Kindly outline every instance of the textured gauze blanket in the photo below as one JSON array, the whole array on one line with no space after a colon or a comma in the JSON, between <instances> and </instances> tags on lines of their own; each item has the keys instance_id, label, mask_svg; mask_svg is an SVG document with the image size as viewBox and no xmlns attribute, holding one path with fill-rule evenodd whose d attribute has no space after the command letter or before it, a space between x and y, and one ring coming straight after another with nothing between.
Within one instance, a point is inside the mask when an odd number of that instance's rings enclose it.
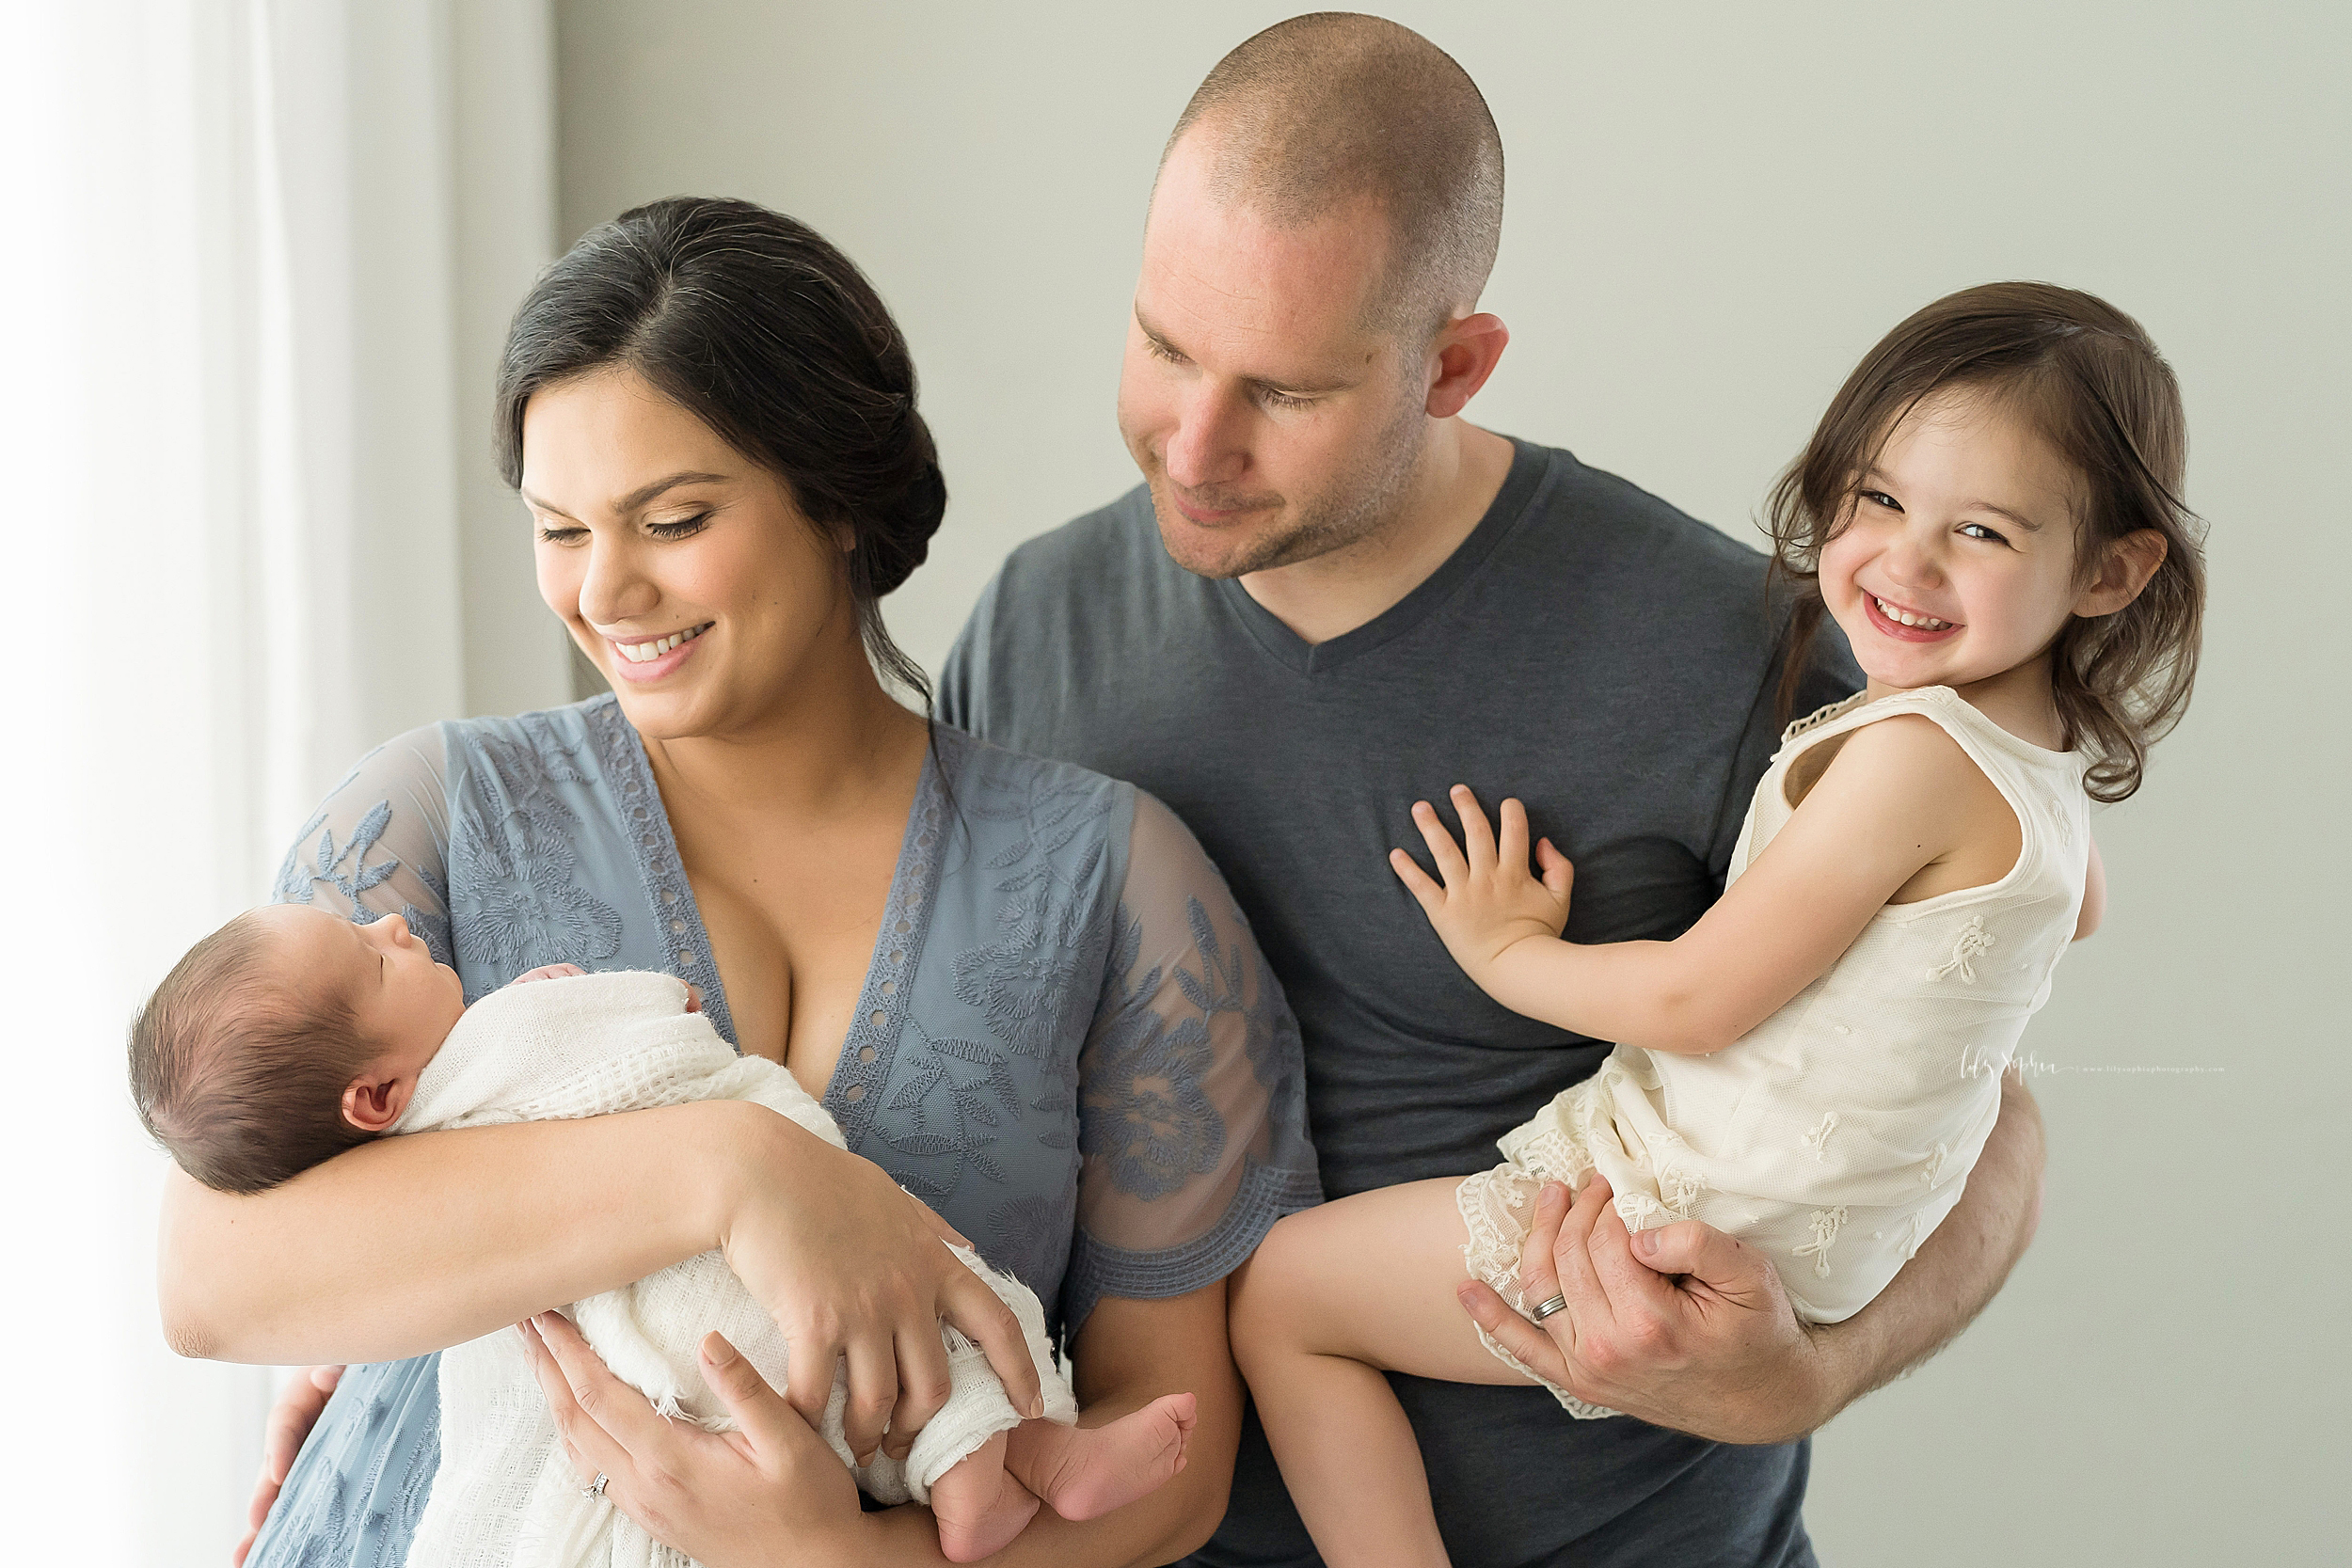
<instances>
[{"instance_id":1,"label":"textured gauze blanket","mask_svg":"<svg viewBox=\"0 0 2352 1568\"><path fill-rule=\"evenodd\" d=\"M579 1117L711 1099L748 1100L766 1105L839 1148L844 1142L832 1118L781 1065L734 1052L690 1005L687 986L670 975L626 971L533 982L499 990L469 1009L421 1075L416 1096L392 1129L399 1132ZM603 1497L588 1497L560 1451L555 1424L511 1327L446 1351L439 1370L442 1451L439 1467L406 1562L413 1568L683 1568L691 1560L653 1540ZM705 1333L719 1330L780 1390L788 1362L784 1336L714 1250L565 1309L614 1374L643 1391L665 1416L718 1432L734 1425L702 1380L695 1356ZM878 1454L872 1465L851 1466L862 1489L882 1502L925 1501L937 1477L1019 1419L977 1346L943 1323L954 1390L947 1403L921 1432L903 1465ZM1046 1339L1042 1308L1032 1291L951 1247L1020 1317L1045 1391L1048 1419L1074 1423L1077 1406ZM838 1370L821 1433L845 1465L852 1465L841 1424L847 1389Z\"/></svg>"}]
</instances>

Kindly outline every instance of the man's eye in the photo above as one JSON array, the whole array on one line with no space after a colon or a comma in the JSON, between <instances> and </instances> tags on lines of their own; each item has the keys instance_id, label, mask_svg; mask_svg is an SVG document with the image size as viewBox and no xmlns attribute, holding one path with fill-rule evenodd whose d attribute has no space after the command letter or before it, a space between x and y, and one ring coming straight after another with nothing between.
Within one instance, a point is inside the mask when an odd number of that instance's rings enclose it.
<instances>
[{"instance_id":1,"label":"man's eye","mask_svg":"<svg viewBox=\"0 0 2352 1568\"><path fill-rule=\"evenodd\" d=\"M1158 340L1146 336L1145 342L1147 353L1153 357L1168 363L1182 362L1183 356Z\"/></svg>"},{"instance_id":2,"label":"man's eye","mask_svg":"<svg viewBox=\"0 0 2352 1568\"><path fill-rule=\"evenodd\" d=\"M1261 388L1258 391L1259 401L1267 407L1281 409L1296 409L1311 406L1317 400L1313 398L1293 395L1269 388Z\"/></svg>"}]
</instances>

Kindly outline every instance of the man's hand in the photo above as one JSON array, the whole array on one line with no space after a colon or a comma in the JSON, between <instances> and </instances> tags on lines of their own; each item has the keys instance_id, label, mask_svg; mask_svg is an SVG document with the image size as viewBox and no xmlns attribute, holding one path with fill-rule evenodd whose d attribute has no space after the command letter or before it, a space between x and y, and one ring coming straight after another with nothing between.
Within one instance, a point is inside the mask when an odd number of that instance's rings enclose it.
<instances>
[{"instance_id":1,"label":"man's hand","mask_svg":"<svg viewBox=\"0 0 2352 1568\"><path fill-rule=\"evenodd\" d=\"M1774 1267L1760 1251L1695 1221L1629 1235L1605 1180L1595 1176L1571 1206L1564 1186L1546 1183L1518 1275L1530 1307L1559 1294L1567 1305L1539 1326L1525 1320L1484 1283L1467 1282L1456 1292L1471 1317L1524 1364L1581 1400L1720 1442L1762 1443L1792 1440L1828 1419L1843 1402L1811 1334L1796 1320Z\"/></svg>"},{"instance_id":2,"label":"man's hand","mask_svg":"<svg viewBox=\"0 0 2352 1568\"><path fill-rule=\"evenodd\" d=\"M1542 879L1531 874L1527 815L1520 801L1508 798L1502 803L1500 842L1470 788L1456 784L1450 795L1462 825L1463 844L1460 847L1428 801L1416 801L1412 812L1443 882L1434 879L1402 848L1391 850L1391 864L1421 905L1449 952L1471 978L1486 987L1495 958L1516 943L1528 939L1557 940L1568 916L1573 866L1547 837L1534 847Z\"/></svg>"}]
</instances>

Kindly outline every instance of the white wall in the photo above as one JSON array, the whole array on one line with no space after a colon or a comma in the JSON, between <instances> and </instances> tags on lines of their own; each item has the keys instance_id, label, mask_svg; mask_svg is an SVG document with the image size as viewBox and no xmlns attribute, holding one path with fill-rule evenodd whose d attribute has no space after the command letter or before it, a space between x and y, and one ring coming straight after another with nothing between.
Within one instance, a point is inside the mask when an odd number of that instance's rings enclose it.
<instances>
[{"instance_id":1,"label":"white wall","mask_svg":"<svg viewBox=\"0 0 2352 1568\"><path fill-rule=\"evenodd\" d=\"M2346 702L2328 659L2352 559L2334 458L2352 419L2345 385L2350 15L2341 5L1567 6L1516 2L1389 7L1456 55L1485 87L1505 137L1510 190L1502 260L1486 303L1514 326L1515 344L1472 414L1495 428L1567 446L1737 533L1858 355L1900 316L1947 290L2000 277L2042 277L2096 290L2143 320L2179 369L2194 431L2190 498L2213 521L2209 648L2197 704L2139 799L2100 819L2116 896L2107 930L2072 959L2028 1041L2052 1133L2048 1209L2039 1242L1999 1301L1958 1346L1837 1420L1820 1438L1809 1518L1825 1559L1851 1562L2327 1560L2341 1554L2346 1234L2326 1194L2352 1040L2336 1000L2347 927L2333 882L2345 859ZM934 669L988 573L1011 545L1113 497L1135 482L1112 424L1117 361L1148 186L1167 126L1216 56L1287 8L1261 4L778 5L756 0L560 0L561 230L566 239L635 201L688 191L752 197L814 222L871 273L913 340L955 501L928 567L889 604L897 634Z\"/></svg>"}]
</instances>

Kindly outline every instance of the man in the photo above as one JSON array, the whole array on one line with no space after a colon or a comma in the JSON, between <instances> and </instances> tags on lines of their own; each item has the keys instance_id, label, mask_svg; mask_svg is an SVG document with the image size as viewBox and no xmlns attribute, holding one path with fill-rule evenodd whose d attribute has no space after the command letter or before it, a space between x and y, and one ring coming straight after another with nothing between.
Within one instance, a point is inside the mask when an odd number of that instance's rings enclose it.
<instances>
[{"instance_id":1,"label":"man","mask_svg":"<svg viewBox=\"0 0 2352 1568\"><path fill-rule=\"evenodd\" d=\"M1330 1194L1486 1167L1494 1138L1597 1064L1609 1048L1507 1012L1454 966L1384 857L1418 841L1409 807L1464 781L1488 803L1515 794L1579 867L1570 937L1596 942L1676 936L1718 895L1748 799L1777 742L1778 647L1759 556L1565 452L1504 439L1461 418L1508 341L1502 323L1475 309L1500 238L1502 153L1484 100L1454 61L1410 31L1372 18L1319 14L1285 23L1243 43L1203 82L1169 139L1154 191L1120 388L1120 426L1146 483L1109 506L1017 549L980 601L944 673L943 714L986 737L1132 780L1176 808L1224 870L1286 988L1305 1035L1312 1129ZM1800 1328L1763 1255L1696 1224L1671 1228L1638 1259L1620 1222L1589 1192L1565 1222L1581 1286L1546 1327L1559 1381L1637 1419L1571 1420L1546 1391L1392 1380L1422 1440L1439 1523L1457 1562L1804 1563L1805 1433L1947 1341L1990 1298L2031 1234L2042 1164L2038 1114L2015 1083L1962 1204L1881 1299L1843 1325ZM1302 1564L1315 1560L1255 1425L1245 1436L1228 1518L1200 1563ZM1818 654L1798 713L1859 686L1842 646ZM1491 1325L1504 1309L1488 1291L1472 1310Z\"/></svg>"}]
</instances>

